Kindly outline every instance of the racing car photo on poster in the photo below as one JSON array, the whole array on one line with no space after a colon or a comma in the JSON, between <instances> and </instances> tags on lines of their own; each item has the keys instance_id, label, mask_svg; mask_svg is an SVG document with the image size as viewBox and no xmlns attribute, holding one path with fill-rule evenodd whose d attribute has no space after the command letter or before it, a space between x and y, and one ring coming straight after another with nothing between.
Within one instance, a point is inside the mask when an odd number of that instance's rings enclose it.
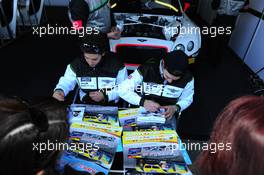
<instances>
[{"instance_id":1,"label":"racing car photo on poster","mask_svg":"<svg viewBox=\"0 0 264 175\"><path fill-rule=\"evenodd\" d=\"M139 159L137 160L136 171L138 171L139 172L161 174L173 174L180 175L188 173L188 169L186 166L186 165L174 162L163 161L155 160L149 160Z\"/></svg>"},{"instance_id":2,"label":"racing car photo on poster","mask_svg":"<svg viewBox=\"0 0 264 175\"><path fill-rule=\"evenodd\" d=\"M110 47L111 51L116 52L119 56L126 64L128 68L135 69L138 65L143 63L150 58L161 59L166 52L170 52L174 50L183 50L189 57L189 63L193 63L199 52L201 45L201 36L199 27L190 20L183 10L180 0L114 0L116 1L111 1L112 9L117 25L121 32L121 38L118 40L110 40Z\"/></svg>"},{"instance_id":3,"label":"racing car photo on poster","mask_svg":"<svg viewBox=\"0 0 264 175\"><path fill-rule=\"evenodd\" d=\"M84 114L83 121L86 122L90 122L99 123L113 125L118 125L118 121L117 116L113 115L109 115L100 113L93 113L85 112Z\"/></svg>"}]
</instances>

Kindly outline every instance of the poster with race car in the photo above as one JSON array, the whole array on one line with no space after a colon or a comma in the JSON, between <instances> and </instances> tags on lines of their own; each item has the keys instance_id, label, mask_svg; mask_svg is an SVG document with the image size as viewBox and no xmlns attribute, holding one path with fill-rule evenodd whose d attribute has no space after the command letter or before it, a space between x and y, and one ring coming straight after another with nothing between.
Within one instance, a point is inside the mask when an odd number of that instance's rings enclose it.
<instances>
[{"instance_id":1,"label":"poster with race car","mask_svg":"<svg viewBox=\"0 0 264 175\"><path fill-rule=\"evenodd\" d=\"M152 173L170 174L185 175L190 174L188 168L186 164L172 161L171 160L167 161L166 160L148 159L137 159L136 168L135 168L137 172Z\"/></svg>"},{"instance_id":2,"label":"poster with race car","mask_svg":"<svg viewBox=\"0 0 264 175\"><path fill-rule=\"evenodd\" d=\"M90 175L100 173L106 175L108 175L109 171L110 170L102 166L95 162L89 161L88 161L77 156L72 155L72 153L67 152L63 152L59 157L56 163L56 170L62 174L64 174L63 173L67 166L69 166L75 170L81 172L86 172L92 174Z\"/></svg>"},{"instance_id":3,"label":"poster with race car","mask_svg":"<svg viewBox=\"0 0 264 175\"><path fill-rule=\"evenodd\" d=\"M156 124L156 125L140 126L133 126L131 127L131 131L159 131L170 130L174 130L171 124Z\"/></svg>"},{"instance_id":4,"label":"poster with race car","mask_svg":"<svg viewBox=\"0 0 264 175\"><path fill-rule=\"evenodd\" d=\"M136 119L139 113L139 108L129 108L131 109L119 110L118 113L118 117L121 125L124 126L135 126L136 124Z\"/></svg>"},{"instance_id":5,"label":"poster with race car","mask_svg":"<svg viewBox=\"0 0 264 175\"><path fill-rule=\"evenodd\" d=\"M146 173L151 173L155 174L159 173L171 174L169 173L175 174L175 173L187 175L191 174L186 165L189 164L189 156L182 151L180 147L181 142L177 134L174 130L161 130L157 131L153 130L144 131L140 131L127 131L123 133L123 141L124 163L124 168L128 173L132 174L138 172L135 174ZM160 129L164 129L163 126L159 126Z\"/></svg>"},{"instance_id":6,"label":"poster with race car","mask_svg":"<svg viewBox=\"0 0 264 175\"><path fill-rule=\"evenodd\" d=\"M73 149L71 152L78 157L82 158L86 160L97 164L107 169L110 169L117 149L118 144L118 140L121 135L122 129L121 127L102 124L94 123L86 122L88 123L83 123L74 122L70 127L69 144L72 145L76 144L78 149Z\"/></svg>"},{"instance_id":7,"label":"poster with race car","mask_svg":"<svg viewBox=\"0 0 264 175\"><path fill-rule=\"evenodd\" d=\"M149 160L139 159L135 168L125 168L125 175L155 175L159 174L176 175L192 175L192 173L189 169L185 164L181 164L177 162L166 161L162 160L163 161L157 160Z\"/></svg>"},{"instance_id":8,"label":"poster with race car","mask_svg":"<svg viewBox=\"0 0 264 175\"><path fill-rule=\"evenodd\" d=\"M93 125L93 129L96 130L96 128L103 132L105 132L110 128L109 126L116 126L120 126L118 116L118 109L117 107L107 106L89 105L81 104L72 104L68 109L68 120L70 124L75 123L90 123L89 125ZM121 138L118 138L118 146L117 151L120 152L122 151L122 143ZM91 124L91 123L96 123L99 125ZM104 126L105 125L110 125L108 126ZM104 128L106 129L101 129Z\"/></svg>"},{"instance_id":9,"label":"poster with race car","mask_svg":"<svg viewBox=\"0 0 264 175\"><path fill-rule=\"evenodd\" d=\"M125 128L127 128L135 126L145 126L161 124L165 124L166 118L165 120L164 110L162 109L156 112L148 112L139 108L133 108L131 109L121 110L118 112L118 116L121 124Z\"/></svg>"},{"instance_id":10,"label":"poster with race car","mask_svg":"<svg viewBox=\"0 0 264 175\"><path fill-rule=\"evenodd\" d=\"M77 122L90 122L106 124L110 125L119 126L118 113L118 108L116 107L105 106L91 105L76 104L72 104L69 109L68 115L69 121L70 123Z\"/></svg>"}]
</instances>

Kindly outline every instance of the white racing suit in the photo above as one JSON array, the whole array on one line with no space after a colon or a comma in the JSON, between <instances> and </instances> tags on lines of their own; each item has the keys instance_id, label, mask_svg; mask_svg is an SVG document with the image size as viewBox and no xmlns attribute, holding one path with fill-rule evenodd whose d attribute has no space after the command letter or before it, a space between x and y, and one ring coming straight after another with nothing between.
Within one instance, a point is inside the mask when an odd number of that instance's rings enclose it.
<instances>
[{"instance_id":1,"label":"white racing suit","mask_svg":"<svg viewBox=\"0 0 264 175\"><path fill-rule=\"evenodd\" d=\"M143 106L142 101L143 99L152 100L158 103L162 106L169 105L176 105L180 106L180 112L186 109L193 102L194 86L194 80L191 74L187 72L178 80L171 83L171 84L166 81L163 77L163 69L160 61L160 64L150 63L144 65L140 67L129 76L119 87L118 91L121 98L133 105Z\"/></svg>"},{"instance_id":2,"label":"white racing suit","mask_svg":"<svg viewBox=\"0 0 264 175\"><path fill-rule=\"evenodd\" d=\"M106 53L106 55L102 57L102 60L93 68L88 65L83 57L80 59L75 59L72 63L68 65L64 75L60 78L59 82L56 86L55 90L60 88L64 92L65 96L71 91L75 88L76 84L78 84L80 88L80 98L82 102L87 103L94 103L90 100L87 101L88 93L94 91L105 90L101 92L103 92L107 100L106 102L116 101L117 102L119 98L118 91L114 88L127 78L127 71L123 64L115 57L114 53Z\"/></svg>"}]
</instances>

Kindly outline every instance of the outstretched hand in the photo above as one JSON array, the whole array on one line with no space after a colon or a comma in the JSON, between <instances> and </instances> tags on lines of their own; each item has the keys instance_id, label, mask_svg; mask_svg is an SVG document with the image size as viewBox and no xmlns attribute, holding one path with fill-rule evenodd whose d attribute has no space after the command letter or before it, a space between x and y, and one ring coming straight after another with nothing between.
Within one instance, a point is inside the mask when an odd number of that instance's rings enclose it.
<instances>
[{"instance_id":1,"label":"outstretched hand","mask_svg":"<svg viewBox=\"0 0 264 175\"><path fill-rule=\"evenodd\" d=\"M102 92L96 91L95 92L91 92L90 91L89 96L93 101L97 102L100 102L104 100L104 96Z\"/></svg>"},{"instance_id":2,"label":"outstretched hand","mask_svg":"<svg viewBox=\"0 0 264 175\"><path fill-rule=\"evenodd\" d=\"M154 112L158 111L160 107L161 106L157 103L153 101L149 100L145 100L144 103L144 107L147 111Z\"/></svg>"},{"instance_id":3,"label":"outstretched hand","mask_svg":"<svg viewBox=\"0 0 264 175\"><path fill-rule=\"evenodd\" d=\"M64 101L65 99L65 95L63 91L59 89L58 89L56 90L55 90L53 94L53 98L57 99L59 101Z\"/></svg>"},{"instance_id":4,"label":"outstretched hand","mask_svg":"<svg viewBox=\"0 0 264 175\"><path fill-rule=\"evenodd\" d=\"M169 120L172 118L177 110L177 106L173 105L169 105L171 106L164 106L160 107L165 109L165 112L162 114L164 114L166 119Z\"/></svg>"},{"instance_id":5,"label":"outstretched hand","mask_svg":"<svg viewBox=\"0 0 264 175\"><path fill-rule=\"evenodd\" d=\"M110 39L112 39L116 40L120 39L121 35L121 31L116 27L112 27L111 32L107 33L107 37Z\"/></svg>"}]
</instances>

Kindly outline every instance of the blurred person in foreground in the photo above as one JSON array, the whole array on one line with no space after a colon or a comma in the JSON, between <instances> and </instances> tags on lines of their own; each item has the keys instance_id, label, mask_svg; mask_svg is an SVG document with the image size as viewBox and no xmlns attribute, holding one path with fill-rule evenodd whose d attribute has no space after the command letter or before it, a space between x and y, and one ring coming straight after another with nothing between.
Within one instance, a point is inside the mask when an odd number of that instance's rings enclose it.
<instances>
[{"instance_id":1,"label":"blurred person in foreground","mask_svg":"<svg viewBox=\"0 0 264 175\"><path fill-rule=\"evenodd\" d=\"M228 150L219 150L215 153L211 153L210 150L204 151L202 152L195 163L200 174L205 175L264 175L264 165L263 167L264 158L264 97L254 96L245 96L234 100L229 103L220 114L215 122L209 143L224 144L224 145L229 144L232 148Z\"/></svg>"},{"instance_id":2,"label":"blurred person in foreground","mask_svg":"<svg viewBox=\"0 0 264 175\"><path fill-rule=\"evenodd\" d=\"M0 126L1 130L0 135L0 175L17 175L21 174L30 175L47 175L56 174L54 167L57 156L59 154L59 150L44 149L44 143L47 149L48 143L64 143L67 135L66 112L66 106L63 104L53 99L44 100L33 105L30 105L20 99L11 97L0 96ZM40 147L42 143L42 151Z\"/></svg>"}]
</instances>

